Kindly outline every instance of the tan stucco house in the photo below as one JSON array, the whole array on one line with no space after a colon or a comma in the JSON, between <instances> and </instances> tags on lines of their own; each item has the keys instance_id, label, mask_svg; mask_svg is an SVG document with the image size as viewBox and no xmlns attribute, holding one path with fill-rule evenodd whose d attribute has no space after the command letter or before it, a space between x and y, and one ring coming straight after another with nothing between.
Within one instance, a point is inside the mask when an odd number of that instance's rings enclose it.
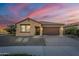
<instances>
[{"instance_id":1,"label":"tan stucco house","mask_svg":"<svg viewBox=\"0 0 79 59\"><path fill-rule=\"evenodd\" d=\"M16 24L16 36L29 36L42 35L61 35L62 37L63 33L63 28L64 24L55 23L43 21L37 21L33 19L29 18L27 18L17 23Z\"/></svg>"}]
</instances>

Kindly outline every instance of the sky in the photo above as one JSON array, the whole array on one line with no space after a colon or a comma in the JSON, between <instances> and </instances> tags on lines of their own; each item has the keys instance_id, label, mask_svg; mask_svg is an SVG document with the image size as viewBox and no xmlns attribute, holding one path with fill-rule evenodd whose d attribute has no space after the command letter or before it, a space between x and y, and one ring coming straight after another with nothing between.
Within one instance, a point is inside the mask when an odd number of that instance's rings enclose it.
<instances>
[{"instance_id":1,"label":"sky","mask_svg":"<svg viewBox=\"0 0 79 59\"><path fill-rule=\"evenodd\" d=\"M15 22L15 23L28 17L31 18L32 18L39 21L44 21L55 22L67 24L78 22L79 22L79 4L77 3L0 3L0 21L2 21L6 23L7 21L10 21ZM6 19L6 22L5 21Z\"/></svg>"}]
</instances>

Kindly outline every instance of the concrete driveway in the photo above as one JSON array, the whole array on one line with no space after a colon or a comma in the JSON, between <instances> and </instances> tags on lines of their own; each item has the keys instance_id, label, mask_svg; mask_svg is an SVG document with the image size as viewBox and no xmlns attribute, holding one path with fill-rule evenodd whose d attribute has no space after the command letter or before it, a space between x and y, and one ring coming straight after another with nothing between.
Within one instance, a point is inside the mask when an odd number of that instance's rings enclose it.
<instances>
[{"instance_id":1,"label":"concrete driveway","mask_svg":"<svg viewBox=\"0 0 79 59\"><path fill-rule=\"evenodd\" d=\"M65 36L62 37L58 36L44 36L46 44L46 46L79 46L79 40Z\"/></svg>"},{"instance_id":2,"label":"concrete driveway","mask_svg":"<svg viewBox=\"0 0 79 59\"><path fill-rule=\"evenodd\" d=\"M46 46L44 46L44 51L45 53L44 54L48 56L53 56L51 55L56 56L79 56L79 40L65 36L62 37L58 36L44 36L46 44Z\"/></svg>"},{"instance_id":3,"label":"concrete driveway","mask_svg":"<svg viewBox=\"0 0 79 59\"><path fill-rule=\"evenodd\" d=\"M33 46L35 45L31 46L32 45L28 46L30 45L26 46L28 45L22 46L10 46L0 47L0 54L5 53L26 53L38 56L79 56L79 40L73 39L75 38L70 38L66 36L61 37L57 36L43 36L45 43L45 45L41 45L39 46L37 45Z\"/></svg>"}]
</instances>

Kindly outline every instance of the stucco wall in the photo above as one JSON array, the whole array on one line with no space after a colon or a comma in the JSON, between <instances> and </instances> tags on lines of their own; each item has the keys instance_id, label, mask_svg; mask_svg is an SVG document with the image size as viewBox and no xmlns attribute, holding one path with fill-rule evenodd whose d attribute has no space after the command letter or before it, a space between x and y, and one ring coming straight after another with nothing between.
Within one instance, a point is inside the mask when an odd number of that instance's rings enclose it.
<instances>
[{"instance_id":1,"label":"stucco wall","mask_svg":"<svg viewBox=\"0 0 79 59\"><path fill-rule=\"evenodd\" d=\"M26 20L22 22L21 22L15 25L17 26L16 31L16 36L34 36L35 34L35 26L40 26L40 28L42 28L40 23L30 20ZM31 25L31 29L29 33L25 32L27 33L24 33L20 32L20 24L30 24ZM40 35L42 35L42 30L40 30Z\"/></svg>"},{"instance_id":2,"label":"stucco wall","mask_svg":"<svg viewBox=\"0 0 79 59\"><path fill-rule=\"evenodd\" d=\"M64 25L60 26L59 33L60 36L63 36L64 32L64 26L62 26Z\"/></svg>"}]
</instances>

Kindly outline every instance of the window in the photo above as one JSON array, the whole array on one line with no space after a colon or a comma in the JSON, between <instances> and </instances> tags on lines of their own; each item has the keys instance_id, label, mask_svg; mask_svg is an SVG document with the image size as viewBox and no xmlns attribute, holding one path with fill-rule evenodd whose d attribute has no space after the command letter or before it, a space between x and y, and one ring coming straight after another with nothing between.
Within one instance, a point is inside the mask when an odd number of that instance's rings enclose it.
<instances>
[{"instance_id":1,"label":"window","mask_svg":"<svg viewBox=\"0 0 79 59\"><path fill-rule=\"evenodd\" d=\"M26 25L21 25L21 30L20 28L21 32L26 32Z\"/></svg>"},{"instance_id":2,"label":"window","mask_svg":"<svg viewBox=\"0 0 79 59\"><path fill-rule=\"evenodd\" d=\"M30 28L31 28L29 24L21 24L21 30L20 28L21 32L30 32Z\"/></svg>"},{"instance_id":3,"label":"window","mask_svg":"<svg viewBox=\"0 0 79 59\"><path fill-rule=\"evenodd\" d=\"M27 25L26 28L26 32L30 32L30 25Z\"/></svg>"}]
</instances>

